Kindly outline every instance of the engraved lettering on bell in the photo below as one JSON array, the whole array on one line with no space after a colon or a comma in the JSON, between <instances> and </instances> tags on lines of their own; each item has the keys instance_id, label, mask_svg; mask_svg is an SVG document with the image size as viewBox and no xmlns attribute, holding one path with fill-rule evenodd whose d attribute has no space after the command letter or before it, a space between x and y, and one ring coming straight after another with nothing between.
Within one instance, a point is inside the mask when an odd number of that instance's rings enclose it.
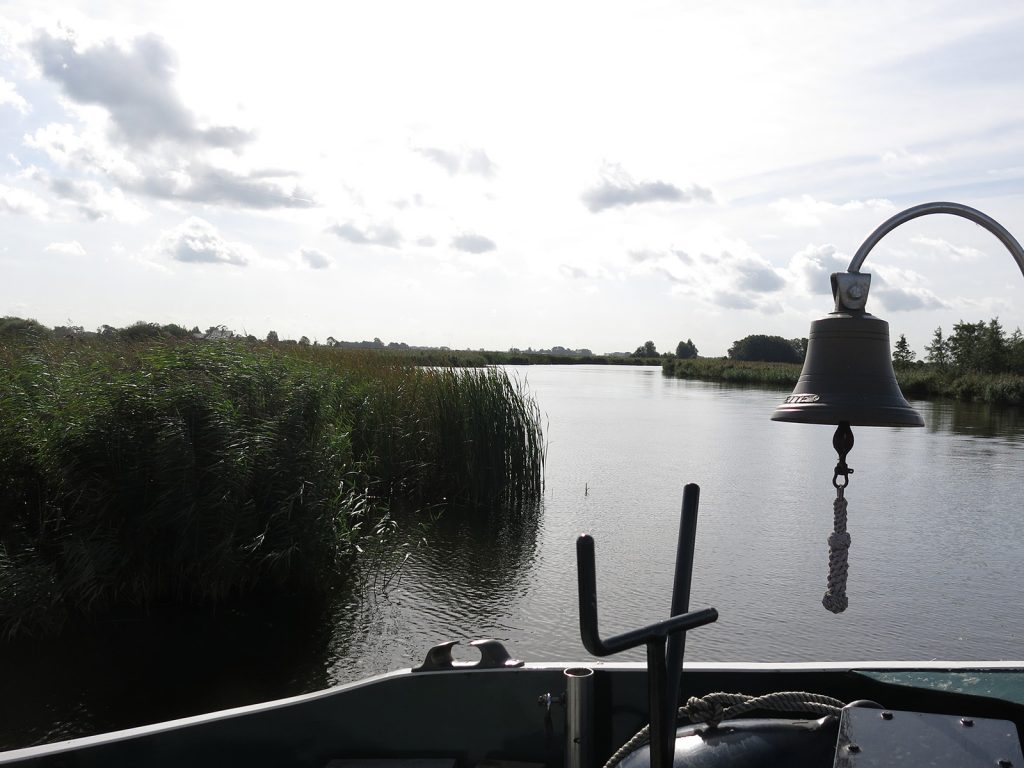
<instances>
[{"instance_id":1,"label":"engraved lettering on bell","mask_svg":"<svg viewBox=\"0 0 1024 768\"><path fill-rule=\"evenodd\" d=\"M786 404L791 404L814 403L819 401L820 397L815 394L794 394L787 397L784 402Z\"/></svg>"}]
</instances>

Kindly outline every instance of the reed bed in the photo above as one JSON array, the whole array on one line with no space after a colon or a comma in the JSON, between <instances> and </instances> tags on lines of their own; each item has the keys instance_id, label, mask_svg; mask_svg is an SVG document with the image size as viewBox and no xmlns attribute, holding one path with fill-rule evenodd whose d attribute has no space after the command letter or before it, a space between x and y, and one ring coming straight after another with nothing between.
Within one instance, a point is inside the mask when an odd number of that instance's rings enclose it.
<instances>
[{"instance_id":1,"label":"reed bed","mask_svg":"<svg viewBox=\"0 0 1024 768\"><path fill-rule=\"evenodd\" d=\"M914 365L896 369L897 379L905 396L920 398L946 398L964 401L1018 405L1024 404L1024 376L1013 373L988 373L943 371L932 365Z\"/></svg>"},{"instance_id":2,"label":"reed bed","mask_svg":"<svg viewBox=\"0 0 1024 768\"><path fill-rule=\"evenodd\" d=\"M906 397L919 398L946 398L968 401L1014 405L1024 404L1024 376L1012 373L997 374L970 372L963 373L924 363L895 367L898 384ZM749 384L768 388L789 389L796 384L802 369L800 364L737 361L726 358L697 358L693 359L668 359L663 364L663 374L678 378L725 382L735 384Z\"/></svg>"},{"instance_id":3,"label":"reed bed","mask_svg":"<svg viewBox=\"0 0 1024 768\"><path fill-rule=\"evenodd\" d=\"M704 358L676 359L665 359L662 367L664 375L687 379L695 379L762 386L768 388L792 388L798 380L802 368L801 364L748 361L739 361L728 358Z\"/></svg>"},{"instance_id":4,"label":"reed bed","mask_svg":"<svg viewBox=\"0 0 1024 768\"><path fill-rule=\"evenodd\" d=\"M218 605L243 596L323 593L359 567L361 552L379 553L397 519L391 508L430 509L449 503L493 506L511 513L540 497L544 459L538 409L523 387L498 370L421 369L365 353L238 343L55 341L0 344L0 635L58 633L71 619L150 611L169 604Z\"/></svg>"}]
</instances>

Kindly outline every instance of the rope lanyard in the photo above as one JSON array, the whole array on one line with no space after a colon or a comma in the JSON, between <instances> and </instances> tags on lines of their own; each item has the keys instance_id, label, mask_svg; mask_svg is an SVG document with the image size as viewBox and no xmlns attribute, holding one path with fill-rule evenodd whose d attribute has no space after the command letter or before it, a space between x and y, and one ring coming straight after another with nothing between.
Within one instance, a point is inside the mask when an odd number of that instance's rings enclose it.
<instances>
[{"instance_id":1,"label":"rope lanyard","mask_svg":"<svg viewBox=\"0 0 1024 768\"><path fill-rule=\"evenodd\" d=\"M834 471L833 484L836 489L837 496L833 506L833 531L828 540L829 548L829 563L827 583L827 589L822 599L823 606L831 612L836 614L844 612L848 606L846 591L848 572L848 551L852 540L847 530L847 501L844 494L845 489L849 482L849 475L855 471L846 464L846 457L855 442L849 422L840 422L833 439L833 445L839 455L839 460Z\"/></svg>"}]
</instances>

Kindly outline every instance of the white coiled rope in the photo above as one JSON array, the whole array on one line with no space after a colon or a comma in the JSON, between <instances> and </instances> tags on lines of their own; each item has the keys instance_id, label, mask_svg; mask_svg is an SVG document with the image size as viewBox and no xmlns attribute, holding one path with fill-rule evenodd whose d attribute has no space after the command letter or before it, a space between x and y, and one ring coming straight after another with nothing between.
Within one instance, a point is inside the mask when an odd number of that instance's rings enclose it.
<instances>
[{"instance_id":1,"label":"white coiled rope","mask_svg":"<svg viewBox=\"0 0 1024 768\"><path fill-rule=\"evenodd\" d=\"M838 715L846 704L840 700L819 694L804 692L780 692L757 696L719 692L699 697L691 697L686 704L678 709L677 717L687 719L693 723L707 723L713 728L723 721L754 711L775 711L789 714L798 713L809 713L820 716ZM649 742L650 725L643 728L610 757L603 768L613 768L631 753Z\"/></svg>"},{"instance_id":2,"label":"white coiled rope","mask_svg":"<svg viewBox=\"0 0 1024 768\"><path fill-rule=\"evenodd\" d=\"M851 538L847 530L847 500L845 499L843 486L837 486L837 497L834 503L834 529L828 540L829 548L829 571L827 581L827 590L822 599L823 606L832 613L837 614L846 610L848 606L846 591L848 572L848 554Z\"/></svg>"}]
</instances>

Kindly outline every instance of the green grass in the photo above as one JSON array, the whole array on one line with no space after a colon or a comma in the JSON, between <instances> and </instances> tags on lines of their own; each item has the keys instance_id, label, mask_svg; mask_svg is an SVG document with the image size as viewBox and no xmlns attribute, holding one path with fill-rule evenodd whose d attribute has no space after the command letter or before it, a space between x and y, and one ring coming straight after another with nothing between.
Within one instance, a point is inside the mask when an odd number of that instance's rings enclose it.
<instances>
[{"instance_id":1,"label":"green grass","mask_svg":"<svg viewBox=\"0 0 1024 768\"><path fill-rule=\"evenodd\" d=\"M327 591L361 565L362 553L379 551L398 520L392 509L432 509L447 504L495 506L510 514L540 497L544 457L538 408L523 387L498 370L422 369L366 353L234 343L67 341L0 343L0 635L57 633L70 619L153 610L164 604L218 604L257 592L307 594Z\"/></svg>"}]
</instances>

